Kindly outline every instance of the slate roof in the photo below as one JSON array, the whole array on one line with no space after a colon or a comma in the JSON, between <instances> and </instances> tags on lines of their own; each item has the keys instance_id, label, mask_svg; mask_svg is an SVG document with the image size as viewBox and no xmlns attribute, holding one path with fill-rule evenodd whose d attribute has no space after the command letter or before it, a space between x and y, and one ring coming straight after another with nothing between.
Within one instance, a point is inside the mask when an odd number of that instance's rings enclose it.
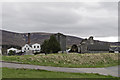
<instances>
[{"instance_id":1,"label":"slate roof","mask_svg":"<svg viewBox=\"0 0 120 80\"><path fill-rule=\"evenodd\" d=\"M87 48L89 51L109 51L109 45L105 45L97 44L91 44L93 45L88 45Z\"/></svg>"},{"instance_id":2,"label":"slate roof","mask_svg":"<svg viewBox=\"0 0 120 80\"><path fill-rule=\"evenodd\" d=\"M109 50L112 51L120 51L120 47L110 47Z\"/></svg>"}]
</instances>

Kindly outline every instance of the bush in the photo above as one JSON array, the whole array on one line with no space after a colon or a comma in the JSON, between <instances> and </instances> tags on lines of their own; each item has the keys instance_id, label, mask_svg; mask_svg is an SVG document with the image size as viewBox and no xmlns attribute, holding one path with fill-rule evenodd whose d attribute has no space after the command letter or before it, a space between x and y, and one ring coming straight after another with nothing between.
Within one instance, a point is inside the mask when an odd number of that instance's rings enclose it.
<instances>
[{"instance_id":1,"label":"bush","mask_svg":"<svg viewBox=\"0 0 120 80\"><path fill-rule=\"evenodd\" d=\"M15 51L10 50L8 54L9 56L14 55L15 55Z\"/></svg>"},{"instance_id":2,"label":"bush","mask_svg":"<svg viewBox=\"0 0 120 80\"><path fill-rule=\"evenodd\" d=\"M40 52L35 52L34 55L40 54Z\"/></svg>"}]
</instances>

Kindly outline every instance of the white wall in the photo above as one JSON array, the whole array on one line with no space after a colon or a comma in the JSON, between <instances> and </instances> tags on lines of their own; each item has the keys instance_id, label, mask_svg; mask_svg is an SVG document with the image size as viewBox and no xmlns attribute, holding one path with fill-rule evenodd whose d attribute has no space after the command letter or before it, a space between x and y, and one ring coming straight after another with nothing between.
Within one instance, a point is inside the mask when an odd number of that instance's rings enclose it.
<instances>
[{"instance_id":1,"label":"white wall","mask_svg":"<svg viewBox=\"0 0 120 80\"><path fill-rule=\"evenodd\" d=\"M9 51L15 51L16 54L18 50L19 49L13 48L9 48L11 49L7 49L7 53L8 55Z\"/></svg>"},{"instance_id":2,"label":"white wall","mask_svg":"<svg viewBox=\"0 0 120 80\"><path fill-rule=\"evenodd\" d=\"M26 51L32 50L30 46L28 44L24 44L26 45L22 47L22 52L28 52Z\"/></svg>"},{"instance_id":3,"label":"white wall","mask_svg":"<svg viewBox=\"0 0 120 80\"><path fill-rule=\"evenodd\" d=\"M35 51L40 52L41 48L40 44L37 43L32 45L32 50Z\"/></svg>"}]
</instances>

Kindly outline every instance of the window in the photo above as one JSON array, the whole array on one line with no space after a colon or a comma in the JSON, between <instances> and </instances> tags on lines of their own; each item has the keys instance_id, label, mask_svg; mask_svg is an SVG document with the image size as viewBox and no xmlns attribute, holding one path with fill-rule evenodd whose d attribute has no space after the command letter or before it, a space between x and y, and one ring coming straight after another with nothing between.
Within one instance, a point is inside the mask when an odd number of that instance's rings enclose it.
<instances>
[{"instance_id":1,"label":"window","mask_svg":"<svg viewBox=\"0 0 120 80\"><path fill-rule=\"evenodd\" d=\"M39 46L36 47L39 48Z\"/></svg>"}]
</instances>

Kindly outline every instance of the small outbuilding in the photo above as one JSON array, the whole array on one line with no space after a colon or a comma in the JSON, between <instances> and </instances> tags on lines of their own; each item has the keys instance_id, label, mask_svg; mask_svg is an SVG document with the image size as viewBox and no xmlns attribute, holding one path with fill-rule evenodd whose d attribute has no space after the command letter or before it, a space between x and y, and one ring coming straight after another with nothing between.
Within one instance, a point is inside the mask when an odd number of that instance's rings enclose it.
<instances>
[{"instance_id":1,"label":"small outbuilding","mask_svg":"<svg viewBox=\"0 0 120 80\"><path fill-rule=\"evenodd\" d=\"M11 51L15 51L13 52L18 53L22 51L15 48L10 48L8 49L7 50L7 54Z\"/></svg>"}]
</instances>

